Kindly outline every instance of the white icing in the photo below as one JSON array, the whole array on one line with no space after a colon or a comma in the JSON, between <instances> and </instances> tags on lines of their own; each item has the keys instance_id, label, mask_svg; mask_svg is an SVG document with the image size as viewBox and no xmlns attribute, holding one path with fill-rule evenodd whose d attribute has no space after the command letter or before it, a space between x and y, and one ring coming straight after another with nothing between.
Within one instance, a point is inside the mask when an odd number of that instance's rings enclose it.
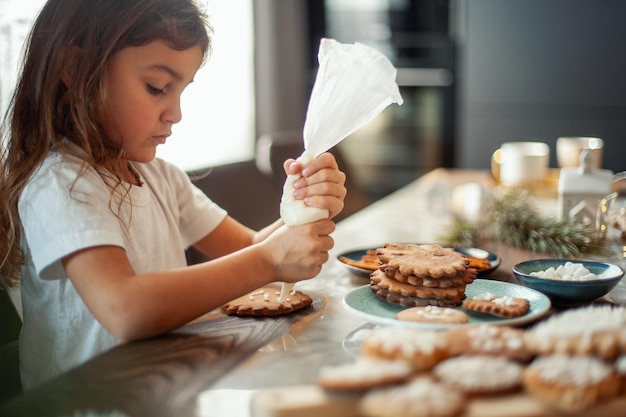
<instances>
[{"instance_id":1,"label":"white icing","mask_svg":"<svg viewBox=\"0 0 626 417\"><path fill-rule=\"evenodd\" d=\"M565 347L569 342L565 338L578 337L582 337L580 343L582 347L591 345L591 338L593 334L608 331L621 331L626 333L626 309L623 307L615 307L608 305L592 305L586 307L568 310L552 315L547 319L537 324L532 328L527 331L527 336L541 344L548 345L561 342Z\"/></svg>"},{"instance_id":2,"label":"white icing","mask_svg":"<svg viewBox=\"0 0 626 417\"><path fill-rule=\"evenodd\" d=\"M429 354L434 352L438 348L443 346L446 339L440 336L442 335L434 331L407 331L407 329L388 327L374 329L365 341L374 344L379 345L384 352L392 352L398 350L409 356L416 352L420 352Z\"/></svg>"},{"instance_id":3,"label":"white icing","mask_svg":"<svg viewBox=\"0 0 626 417\"><path fill-rule=\"evenodd\" d=\"M482 294L477 295L472 298L473 300L488 301L492 302L495 304L506 306L514 306L518 304L514 298L509 296L497 296L493 294L487 292Z\"/></svg>"},{"instance_id":4,"label":"white icing","mask_svg":"<svg viewBox=\"0 0 626 417\"><path fill-rule=\"evenodd\" d=\"M454 384L461 386L465 389L475 390L476 389L489 389L506 388L520 384L523 368L518 364L505 358L483 355L476 356L462 356L449 359L437 365L434 369L435 374L445 380L454 381Z\"/></svg>"},{"instance_id":5,"label":"white icing","mask_svg":"<svg viewBox=\"0 0 626 417\"><path fill-rule=\"evenodd\" d=\"M493 326L485 325L474 327L468 334L472 337L471 341L471 345L476 351L487 352L497 352L506 349L513 351L523 350L524 342L521 334L516 332L505 329L498 329Z\"/></svg>"},{"instance_id":6,"label":"white icing","mask_svg":"<svg viewBox=\"0 0 626 417\"><path fill-rule=\"evenodd\" d=\"M276 294L279 294L278 302L282 304L282 303L286 301L288 295L292 290L295 284L296 283L283 283L282 282L280 294L277 290Z\"/></svg>"},{"instance_id":7,"label":"white icing","mask_svg":"<svg viewBox=\"0 0 626 417\"><path fill-rule=\"evenodd\" d=\"M459 312L449 308L445 308L437 306L426 306L422 309L415 310L416 314L425 318L430 319L437 319L443 317L449 316L453 316Z\"/></svg>"},{"instance_id":8,"label":"white icing","mask_svg":"<svg viewBox=\"0 0 626 417\"><path fill-rule=\"evenodd\" d=\"M456 415L462 409L463 405L462 401L463 397L457 390L452 389L447 385L439 383L427 378L422 377L415 379L408 384L402 386L376 390L372 391L366 395L363 401L365 409L370 401L377 410L380 403L384 403L385 416L430 415L435 416Z\"/></svg>"},{"instance_id":9,"label":"white icing","mask_svg":"<svg viewBox=\"0 0 626 417\"><path fill-rule=\"evenodd\" d=\"M537 372L541 379L561 385L584 385L596 383L610 375L612 371L611 367L596 357L590 356L577 356L554 355L538 357L530 366L529 371Z\"/></svg>"},{"instance_id":10,"label":"white icing","mask_svg":"<svg viewBox=\"0 0 626 417\"><path fill-rule=\"evenodd\" d=\"M373 380L387 376L392 376L401 377L409 375L412 371L412 367L408 362L396 360L389 360L366 358L360 358L356 361L348 364L332 367L325 367L321 369L319 375L320 379L338 379L350 381Z\"/></svg>"}]
</instances>

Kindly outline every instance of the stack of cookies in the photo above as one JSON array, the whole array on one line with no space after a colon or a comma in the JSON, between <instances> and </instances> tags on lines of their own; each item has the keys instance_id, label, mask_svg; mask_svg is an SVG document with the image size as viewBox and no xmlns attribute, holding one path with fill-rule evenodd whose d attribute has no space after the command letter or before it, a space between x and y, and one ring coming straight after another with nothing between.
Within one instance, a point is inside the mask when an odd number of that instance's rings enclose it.
<instances>
[{"instance_id":1,"label":"stack of cookies","mask_svg":"<svg viewBox=\"0 0 626 417\"><path fill-rule=\"evenodd\" d=\"M439 245L393 244L386 244L382 247L375 250L381 267L370 275L370 283L372 292L379 298L388 302L408 307L434 306L445 307L452 307L461 306L465 297L465 289L476 277L477 271L469 266L469 261L464 255L451 248L445 248Z\"/></svg>"}]
</instances>

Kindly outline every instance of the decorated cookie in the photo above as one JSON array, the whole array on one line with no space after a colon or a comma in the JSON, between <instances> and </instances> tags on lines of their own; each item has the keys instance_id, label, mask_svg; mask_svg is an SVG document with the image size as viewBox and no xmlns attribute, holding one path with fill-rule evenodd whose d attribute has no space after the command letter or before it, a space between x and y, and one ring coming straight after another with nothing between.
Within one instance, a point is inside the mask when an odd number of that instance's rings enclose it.
<instances>
[{"instance_id":1,"label":"decorated cookie","mask_svg":"<svg viewBox=\"0 0 626 417\"><path fill-rule=\"evenodd\" d=\"M469 316L464 312L454 308L441 307L429 305L430 306L408 308L400 312L396 315L396 319L406 321L427 323L448 324L460 324L468 322Z\"/></svg>"},{"instance_id":2,"label":"decorated cookie","mask_svg":"<svg viewBox=\"0 0 626 417\"><path fill-rule=\"evenodd\" d=\"M492 395L515 391L521 387L523 367L518 363L503 357L497 357L485 355L473 355L471 356L459 356L448 359L435 366L432 372L435 378L462 391L471 396L484 395Z\"/></svg>"},{"instance_id":3,"label":"decorated cookie","mask_svg":"<svg viewBox=\"0 0 626 417\"><path fill-rule=\"evenodd\" d=\"M327 390L338 391L362 391L405 382L409 379L413 372L412 366L407 361L379 359L363 357L351 363L338 366L321 368L318 378L318 384L323 388Z\"/></svg>"},{"instance_id":4,"label":"decorated cookie","mask_svg":"<svg viewBox=\"0 0 626 417\"><path fill-rule=\"evenodd\" d=\"M286 314L302 309L308 306L312 303L311 297L299 291L292 290L283 302L279 302L280 289L275 287L263 287L223 305L222 309L226 314L244 316L274 316Z\"/></svg>"},{"instance_id":5,"label":"decorated cookie","mask_svg":"<svg viewBox=\"0 0 626 417\"><path fill-rule=\"evenodd\" d=\"M440 333L432 331L394 327L384 327L373 330L362 343L362 351L364 356L381 359L396 360L403 360L412 364L415 371L421 371L428 370L441 361L448 357L445 338L441 337Z\"/></svg>"},{"instance_id":6,"label":"decorated cookie","mask_svg":"<svg viewBox=\"0 0 626 417\"><path fill-rule=\"evenodd\" d=\"M536 358L523 373L523 385L529 393L554 408L571 413L586 410L609 398L616 396L620 388L619 378L615 373L613 367L596 357L588 356L549 355Z\"/></svg>"},{"instance_id":7,"label":"decorated cookie","mask_svg":"<svg viewBox=\"0 0 626 417\"><path fill-rule=\"evenodd\" d=\"M464 395L451 387L437 382L427 377L420 377L403 386L374 390L366 394L359 404L360 415L367 417L452 417L459 416L464 410L465 406Z\"/></svg>"},{"instance_id":8,"label":"decorated cookie","mask_svg":"<svg viewBox=\"0 0 626 417\"><path fill-rule=\"evenodd\" d=\"M452 328L446 331L445 336L447 337L451 356L464 355L480 355L501 356L520 361L527 362L535 356L526 348L524 337L525 333L524 330L512 327L487 324L480 324L456 328Z\"/></svg>"},{"instance_id":9,"label":"decorated cookie","mask_svg":"<svg viewBox=\"0 0 626 417\"><path fill-rule=\"evenodd\" d=\"M622 306L600 305L590 305L582 308L566 310L552 315L526 331L525 340L528 349L538 354L596 355L607 360L613 360L620 355L626 353L626 309Z\"/></svg>"},{"instance_id":10,"label":"decorated cookie","mask_svg":"<svg viewBox=\"0 0 626 417\"><path fill-rule=\"evenodd\" d=\"M476 296L463 302L463 308L468 310L487 314L504 318L514 318L524 316L530 309L530 305L528 300L523 298L517 298L506 296L499 296L489 293L484 293Z\"/></svg>"}]
</instances>

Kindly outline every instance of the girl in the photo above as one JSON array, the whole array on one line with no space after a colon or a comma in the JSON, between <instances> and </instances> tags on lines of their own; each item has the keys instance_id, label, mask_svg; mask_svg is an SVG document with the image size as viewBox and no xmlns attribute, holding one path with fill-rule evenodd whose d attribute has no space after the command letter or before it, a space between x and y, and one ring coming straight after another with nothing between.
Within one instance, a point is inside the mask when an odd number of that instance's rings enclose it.
<instances>
[{"instance_id":1,"label":"girl","mask_svg":"<svg viewBox=\"0 0 626 417\"><path fill-rule=\"evenodd\" d=\"M22 73L5 121L0 176L0 262L5 284L21 283L24 322L19 346L23 388L30 388L120 342L153 336L172 330L226 302L273 281L295 282L316 276L328 258L335 224L329 219L295 227L285 227L280 220L260 231L253 231L234 220L191 184L185 173L155 157L156 146L165 143L173 125L181 119L180 98L210 50L210 31L197 5L191 0L49 0L42 10L31 32ZM324 154L304 166L291 159L284 163L286 174L301 174L294 196L310 205L328 209L332 218L343 209L345 177L330 154ZM184 249L191 244L213 260L199 265L186 266Z\"/></svg>"}]
</instances>

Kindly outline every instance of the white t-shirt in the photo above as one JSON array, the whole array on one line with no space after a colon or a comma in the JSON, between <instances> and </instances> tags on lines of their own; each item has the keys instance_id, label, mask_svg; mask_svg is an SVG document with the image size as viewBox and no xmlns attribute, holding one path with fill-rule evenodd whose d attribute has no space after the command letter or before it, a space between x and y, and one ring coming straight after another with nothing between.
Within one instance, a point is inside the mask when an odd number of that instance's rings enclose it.
<instances>
[{"instance_id":1,"label":"white t-shirt","mask_svg":"<svg viewBox=\"0 0 626 417\"><path fill-rule=\"evenodd\" d=\"M20 339L20 364L23 388L27 389L47 380L87 360L120 342L97 322L76 291L61 262L62 258L80 249L100 245L116 245L124 248L136 273L182 267L186 265L185 249L215 229L226 216L226 212L209 199L191 183L186 173L159 159L146 164L135 163L133 166L140 175L143 186L131 186L130 199L124 201L118 215L119 199L111 198L111 192L99 174L89 167L77 178L82 166L82 160L53 151L34 174L23 191L19 204L19 210L23 227L23 248L27 256L27 262L22 271L21 286L23 309L23 326Z\"/></svg>"}]
</instances>

